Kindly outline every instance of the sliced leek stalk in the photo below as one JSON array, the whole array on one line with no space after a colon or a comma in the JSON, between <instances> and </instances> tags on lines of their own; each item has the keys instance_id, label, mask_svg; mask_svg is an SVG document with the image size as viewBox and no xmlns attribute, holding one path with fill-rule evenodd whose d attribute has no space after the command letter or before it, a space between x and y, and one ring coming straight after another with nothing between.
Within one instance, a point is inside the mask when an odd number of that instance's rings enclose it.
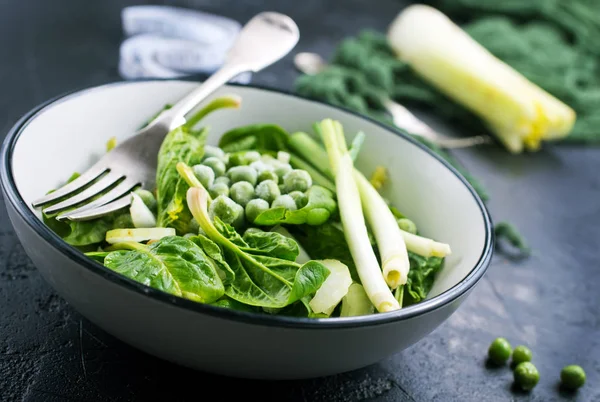
<instances>
[{"instance_id":1,"label":"sliced leek stalk","mask_svg":"<svg viewBox=\"0 0 600 402\"><path fill-rule=\"evenodd\" d=\"M310 301L309 305L315 313L323 313L329 316L346 295L350 286L353 282L348 267L340 261L331 259L325 260L317 260L327 267L331 271L329 275Z\"/></svg>"},{"instance_id":2,"label":"sliced leek stalk","mask_svg":"<svg viewBox=\"0 0 600 402\"><path fill-rule=\"evenodd\" d=\"M106 242L110 244L114 244L126 242L142 242L144 241L159 240L164 237L177 235L175 229L171 228L162 228L156 227L154 228L139 228L117 229L110 230L106 234Z\"/></svg>"},{"instance_id":3,"label":"sliced leek stalk","mask_svg":"<svg viewBox=\"0 0 600 402\"><path fill-rule=\"evenodd\" d=\"M576 119L576 113L572 108L528 80L518 72L492 54L440 11L427 5L417 4L405 8L390 24L387 35L389 44L399 59L409 64L416 73L443 93L480 117L510 152L537 151L543 142L563 138L570 133Z\"/></svg>"}]
</instances>

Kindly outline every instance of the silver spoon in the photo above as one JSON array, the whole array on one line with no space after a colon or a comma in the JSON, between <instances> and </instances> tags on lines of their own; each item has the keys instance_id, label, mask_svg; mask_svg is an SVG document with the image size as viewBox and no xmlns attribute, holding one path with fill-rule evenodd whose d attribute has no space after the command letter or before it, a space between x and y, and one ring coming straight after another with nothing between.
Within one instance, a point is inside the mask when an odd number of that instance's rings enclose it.
<instances>
[{"instance_id":1,"label":"silver spoon","mask_svg":"<svg viewBox=\"0 0 600 402\"><path fill-rule=\"evenodd\" d=\"M443 148L462 148L471 147L482 144L488 144L492 142L491 137L482 135L463 138L454 138L442 135L420 120L406 108L400 104L386 97L383 102L386 109L392 117L394 124L412 134L421 136L430 140ZM302 52L295 55L294 59L294 63L297 69L307 75L313 75L319 73L328 66L323 58L316 53L306 52Z\"/></svg>"}]
</instances>

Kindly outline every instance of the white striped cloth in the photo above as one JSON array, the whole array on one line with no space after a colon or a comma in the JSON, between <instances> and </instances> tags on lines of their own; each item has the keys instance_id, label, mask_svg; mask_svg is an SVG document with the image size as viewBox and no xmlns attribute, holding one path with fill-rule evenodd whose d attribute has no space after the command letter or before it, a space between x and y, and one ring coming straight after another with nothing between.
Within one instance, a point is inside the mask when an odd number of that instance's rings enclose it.
<instances>
[{"instance_id":1,"label":"white striped cloth","mask_svg":"<svg viewBox=\"0 0 600 402\"><path fill-rule=\"evenodd\" d=\"M131 6L123 9L121 15L123 31L125 38L120 47L119 72L123 79L156 78L177 78L197 74L211 74L223 64L227 50L231 47L241 28L241 24L230 18L194 10L165 6ZM251 73L244 73L235 78L232 82L248 83L251 79Z\"/></svg>"}]
</instances>

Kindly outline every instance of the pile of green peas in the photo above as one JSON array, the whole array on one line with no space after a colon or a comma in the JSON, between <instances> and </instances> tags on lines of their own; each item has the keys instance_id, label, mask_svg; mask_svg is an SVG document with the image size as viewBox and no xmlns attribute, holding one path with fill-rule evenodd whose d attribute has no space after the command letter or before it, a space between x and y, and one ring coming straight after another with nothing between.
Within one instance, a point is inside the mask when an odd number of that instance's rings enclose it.
<instances>
[{"instance_id":1,"label":"pile of green peas","mask_svg":"<svg viewBox=\"0 0 600 402\"><path fill-rule=\"evenodd\" d=\"M511 368L513 368L513 376L515 384L525 391L530 391L536 386L540 378L539 372L536 367L532 362L532 353L530 349L524 345L520 345L513 349L507 339L500 337L494 340L490 345L488 349L488 360L495 365L505 365L512 356ZM560 375L561 387L569 390L574 391L583 386L586 380L586 375L584 369L577 365L568 365L562 369Z\"/></svg>"},{"instance_id":2,"label":"pile of green peas","mask_svg":"<svg viewBox=\"0 0 600 402\"><path fill-rule=\"evenodd\" d=\"M283 207L289 210L296 210L306 206L308 199L306 192L313 185L311 175L304 170L292 168L289 162L289 154L280 151L276 157L254 151L226 153L220 148L207 145L205 149L205 153L200 164L192 166L195 176L208 191L212 199L209 209L210 218L217 216L224 222L230 224L236 228L242 227L246 222L253 223L260 214L272 208Z\"/></svg>"}]
</instances>

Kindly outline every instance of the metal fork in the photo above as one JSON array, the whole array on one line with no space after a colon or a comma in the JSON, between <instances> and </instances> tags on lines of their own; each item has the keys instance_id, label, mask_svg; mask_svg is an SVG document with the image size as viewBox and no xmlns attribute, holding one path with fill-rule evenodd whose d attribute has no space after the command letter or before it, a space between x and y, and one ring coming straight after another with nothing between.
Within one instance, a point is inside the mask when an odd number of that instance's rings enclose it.
<instances>
[{"instance_id":1,"label":"metal fork","mask_svg":"<svg viewBox=\"0 0 600 402\"><path fill-rule=\"evenodd\" d=\"M264 12L255 16L244 26L221 68L194 90L171 107L160 114L144 128L109 152L78 178L49 194L33 202L33 206L37 207L51 203L80 190L89 184L83 191L45 209L45 214L52 214L73 207L98 195L112 187L112 189L91 202L72 210L57 215L58 220L87 220L97 218L128 206L131 201L131 191L138 187L154 189L157 163L157 154L164 138L167 133L186 123L185 115L191 111L210 94L236 76L247 71L257 72L279 60L288 53L299 41L299 29L292 19L285 15L273 12Z\"/></svg>"}]
</instances>

